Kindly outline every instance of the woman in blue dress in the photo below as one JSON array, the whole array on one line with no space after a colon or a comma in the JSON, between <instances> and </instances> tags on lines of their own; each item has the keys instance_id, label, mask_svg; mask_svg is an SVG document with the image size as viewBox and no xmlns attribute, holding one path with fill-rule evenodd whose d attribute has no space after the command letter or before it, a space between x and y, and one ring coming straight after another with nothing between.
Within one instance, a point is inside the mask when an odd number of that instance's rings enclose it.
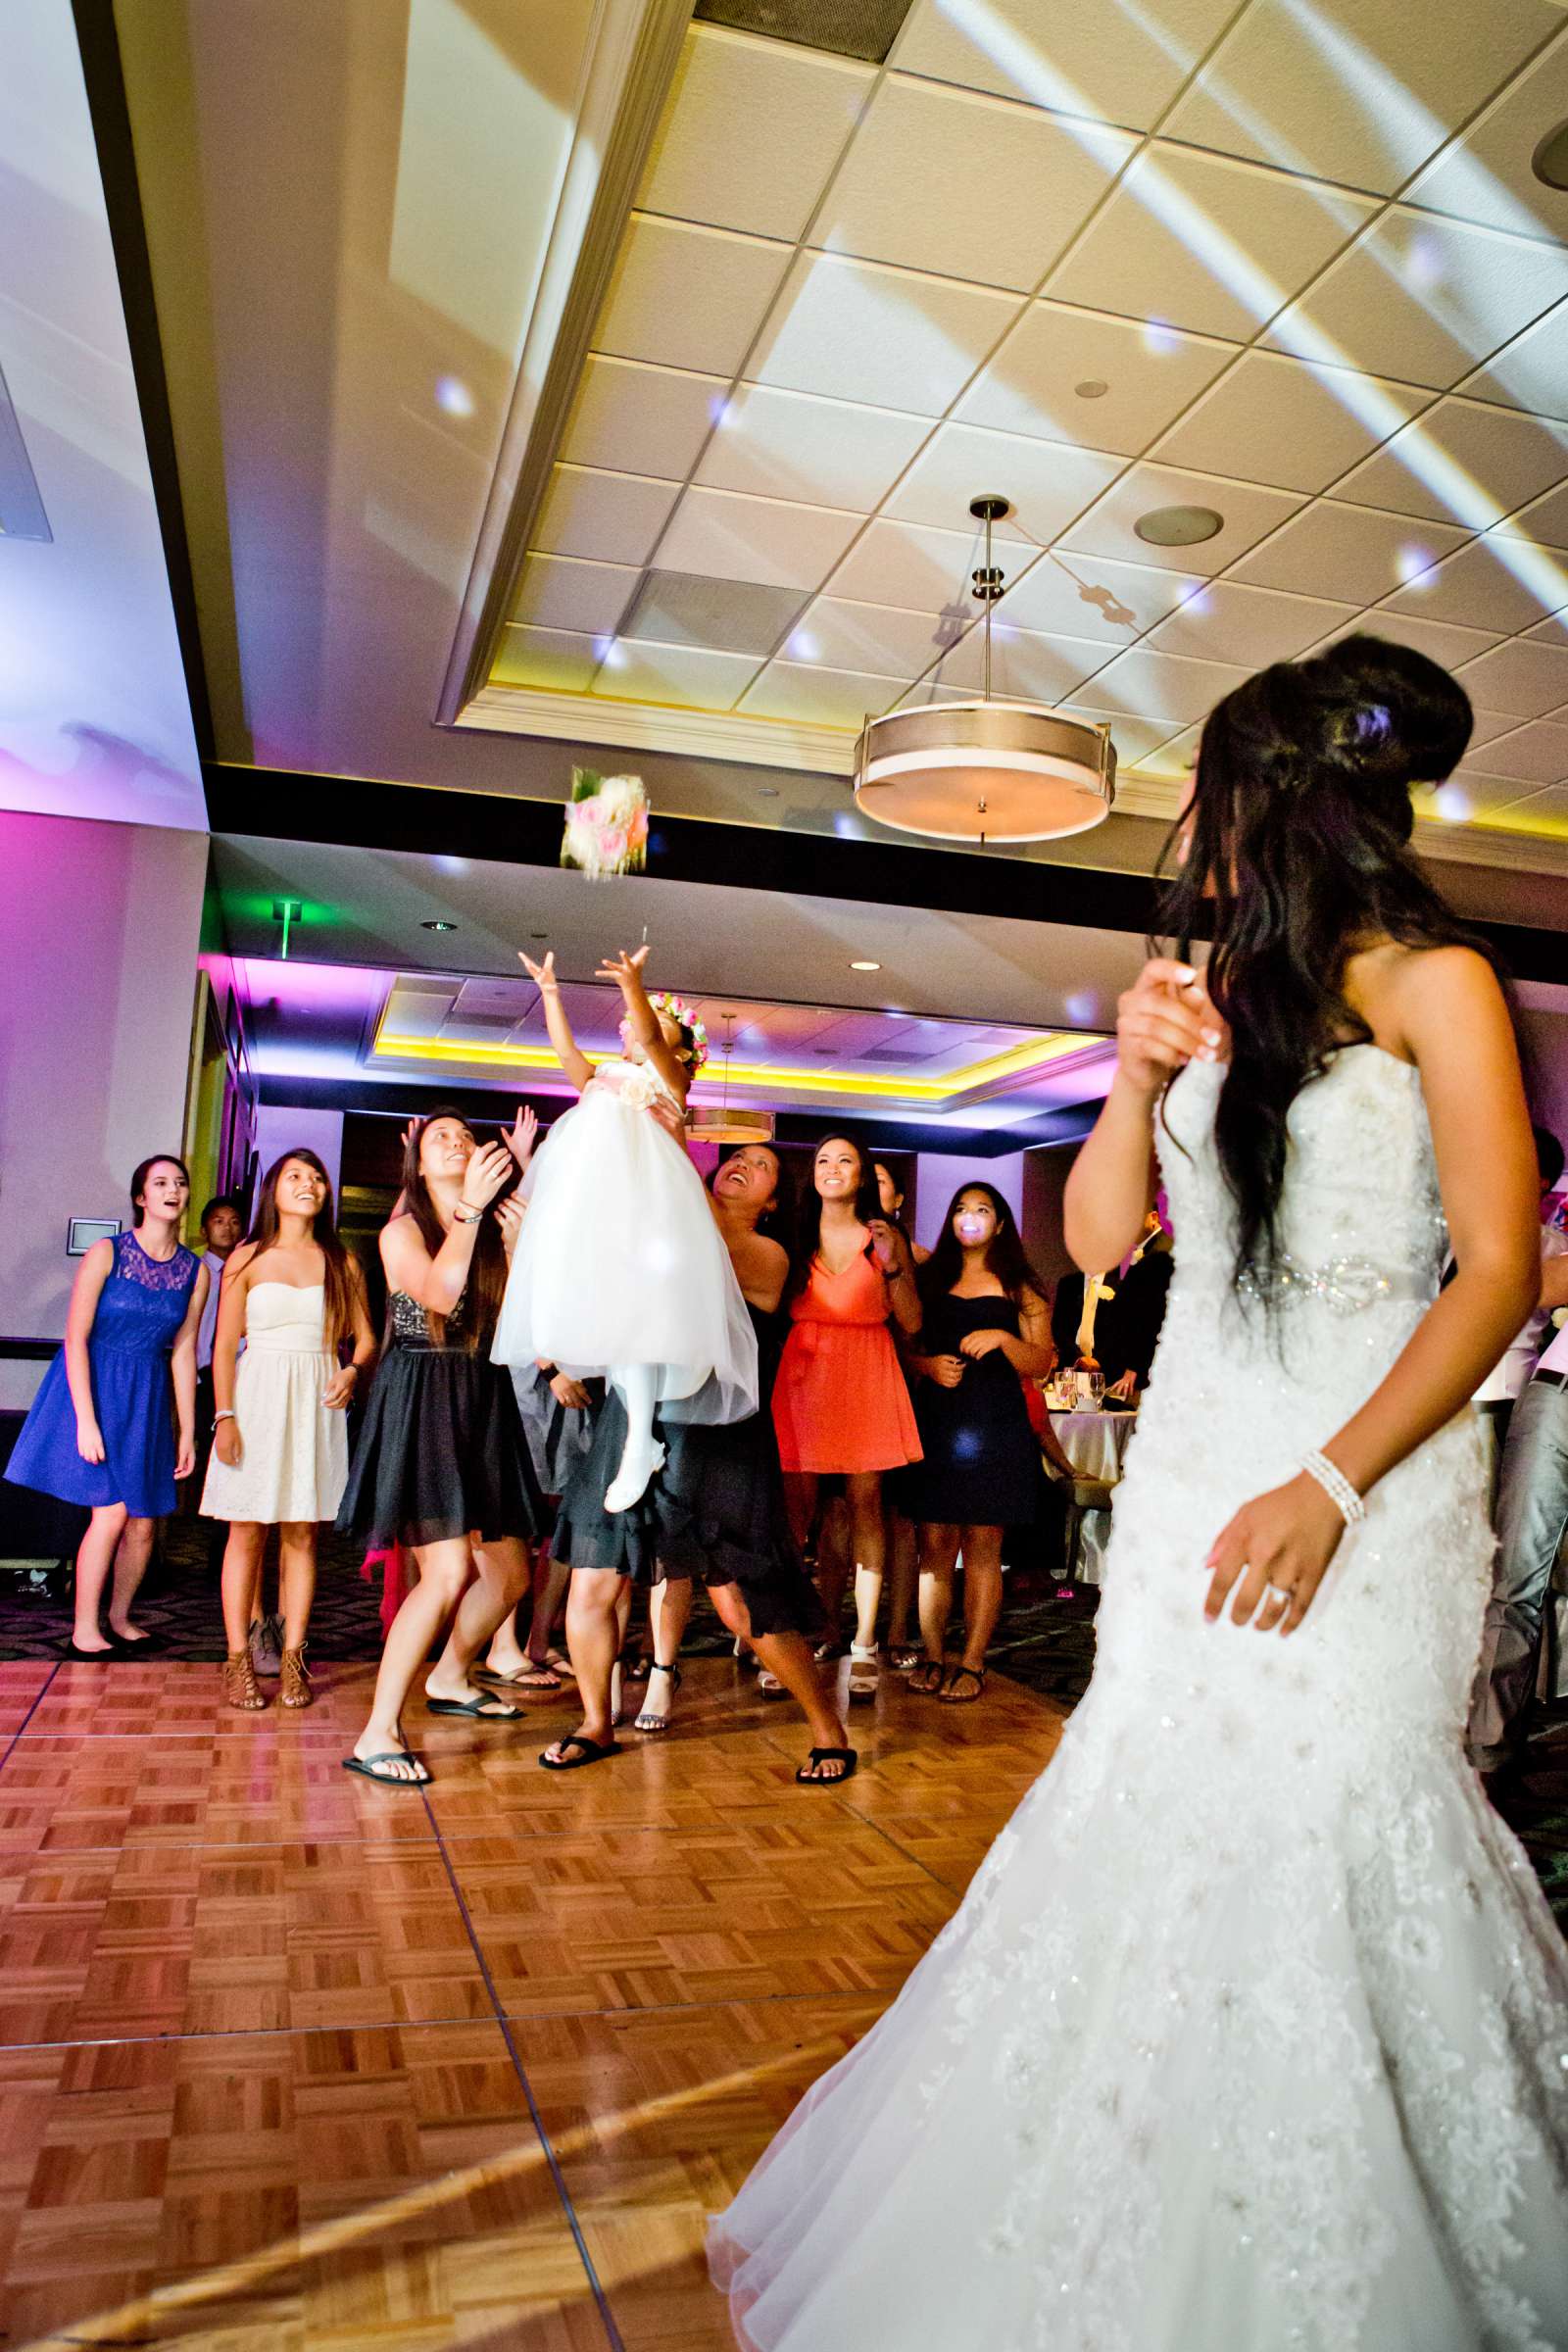
<instances>
[{"instance_id":1,"label":"woman in blue dress","mask_svg":"<svg viewBox=\"0 0 1568 2352\"><path fill-rule=\"evenodd\" d=\"M150 1554L155 1522L175 1508L175 1480L189 1476L194 1465L196 1336L209 1286L208 1271L177 1237L191 1189L185 1165L171 1154L141 1162L131 1179L132 1229L95 1244L83 1259L72 1293L65 1342L43 1380L4 1474L10 1481L90 1508L91 1518L75 1561L74 1635L68 1655L98 1659L134 1648L149 1638L128 1617ZM99 1625L102 1599L112 1563L115 1569L107 1631Z\"/></svg>"}]
</instances>

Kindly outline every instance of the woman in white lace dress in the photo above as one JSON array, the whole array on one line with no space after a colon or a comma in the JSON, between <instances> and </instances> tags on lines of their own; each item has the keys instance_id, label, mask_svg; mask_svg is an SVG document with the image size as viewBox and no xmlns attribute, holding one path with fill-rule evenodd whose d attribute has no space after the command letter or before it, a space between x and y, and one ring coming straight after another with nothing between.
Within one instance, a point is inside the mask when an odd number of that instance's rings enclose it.
<instances>
[{"instance_id":1,"label":"woman in white lace dress","mask_svg":"<svg viewBox=\"0 0 1568 2352\"><path fill-rule=\"evenodd\" d=\"M1568 1958L1526 1859L1464 1763L1461 1736L1490 1575L1483 1448L1466 1400L1534 1299L1535 1162L1503 996L1411 858L1409 785L1447 773L1468 740L1470 710L1456 686L1419 655L1362 638L1313 662L1267 670L1223 702L1206 726L1170 916L1183 949L1208 897L1216 943L1204 985L1185 962L1154 960L1121 1004L1118 1076L1067 1192L1067 1240L1080 1265L1113 1264L1138 1237L1158 1170L1174 1210L1177 1264L1157 1361L1114 1516L1093 1682L1053 1762L980 1870L964 1904L884 2021L808 2095L711 2233L711 2262L747 2352L1561 2352L1568 2344ZM1459 1272L1438 1291L1450 1234Z\"/></svg>"}]
</instances>

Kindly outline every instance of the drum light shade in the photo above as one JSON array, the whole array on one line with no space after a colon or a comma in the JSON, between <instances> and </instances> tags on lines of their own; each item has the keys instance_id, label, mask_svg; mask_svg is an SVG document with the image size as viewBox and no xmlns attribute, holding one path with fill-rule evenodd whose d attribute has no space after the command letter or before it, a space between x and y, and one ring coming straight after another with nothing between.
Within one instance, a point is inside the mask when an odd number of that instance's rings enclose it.
<instances>
[{"instance_id":1,"label":"drum light shade","mask_svg":"<svg viewBox=\"0 0 1568 2352\"><path fill-rule=\"evenodd\" d=\"M689 1122L687 1132L692 1139L703 1142L743 1144L771 1143L774 1135L774 1115L767 1111L741 1109L716 1104L706 1110L700 1108Z\"/></svg>"},{"instance_id":2,"label":"drum light shade","mask_svg":"<svg viewBox=\"0 0 1568 2352\"><path fill-rule=\"evenodd\" d=\"M933 838L982 843L1012 843L1064 837L1093 829L1113 807L1116 757L1107 726L1091 724L1041 707L981 700L900 710L867 721L857 745L853 783L858 804L866 815L895 829Z\"/></svg>"}]
</instances>

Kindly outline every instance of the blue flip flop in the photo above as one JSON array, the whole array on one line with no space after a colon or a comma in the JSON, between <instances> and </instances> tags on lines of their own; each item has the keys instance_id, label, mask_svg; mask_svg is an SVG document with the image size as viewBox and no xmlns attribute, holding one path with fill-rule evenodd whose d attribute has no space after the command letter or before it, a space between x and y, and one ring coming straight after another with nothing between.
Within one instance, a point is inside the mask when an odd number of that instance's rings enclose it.
<instances>
[{"instance_id":1,"label":"blue flip flop","mask_svg":"<svg viewBox=\"0 0 1568 2352\"><path fill-rule=\"evenodd\" d=\"M432 1716L459 1717L489 1722L514 1722L525 1720L525 1710L514 1707L497 1707L494 1693L485 1693L468 1702L425 1697L426 1711Z\"/></svg>"}]
</instances>

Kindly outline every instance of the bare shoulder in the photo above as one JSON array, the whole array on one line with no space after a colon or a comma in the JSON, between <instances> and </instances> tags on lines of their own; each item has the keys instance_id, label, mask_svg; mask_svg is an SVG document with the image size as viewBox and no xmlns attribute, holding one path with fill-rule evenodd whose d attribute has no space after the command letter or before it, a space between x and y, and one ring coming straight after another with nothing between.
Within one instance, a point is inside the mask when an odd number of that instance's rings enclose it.
<instances>
[{"instance_id":1,"label":"bare shoulder","mask_svg":"<svg viewBox=\"0 0 1568 2352\"><path fill-rule=\"evenodd\" d=\"M237 1246L219 1269L219 1280L231 1281L253 1268L260 1253L260 1246L256 1243L246 1242Z\"/></svg>"},{"instance_id":2,"label":"bare shoulder","mask_svg":"<svg viewBox=\"0 0 1568 2352\"><path fill-rule=\"evenodd\" d=\"M384 1264L390 1267L395 1261L408 1262L412 1253L427 1255L417 1225L412 1214L405 1212L392 1217L380 1232L379 1250Z\"/></svg>"},{"instance_id":3,"label":"bare shoulder","mask_svg":"<svg viewBox=\"0 0 1568 2352\"><path fill-rule=\"evenodd\" d=\"M1459 944L1420 948L1385 942L1352 957L1346 971L1346 994L1384 1049L1411 1061L1477 1035L1495 1035L1511 1027L1501 984L1485 955Z\"/></svg>"}]
</instances>

